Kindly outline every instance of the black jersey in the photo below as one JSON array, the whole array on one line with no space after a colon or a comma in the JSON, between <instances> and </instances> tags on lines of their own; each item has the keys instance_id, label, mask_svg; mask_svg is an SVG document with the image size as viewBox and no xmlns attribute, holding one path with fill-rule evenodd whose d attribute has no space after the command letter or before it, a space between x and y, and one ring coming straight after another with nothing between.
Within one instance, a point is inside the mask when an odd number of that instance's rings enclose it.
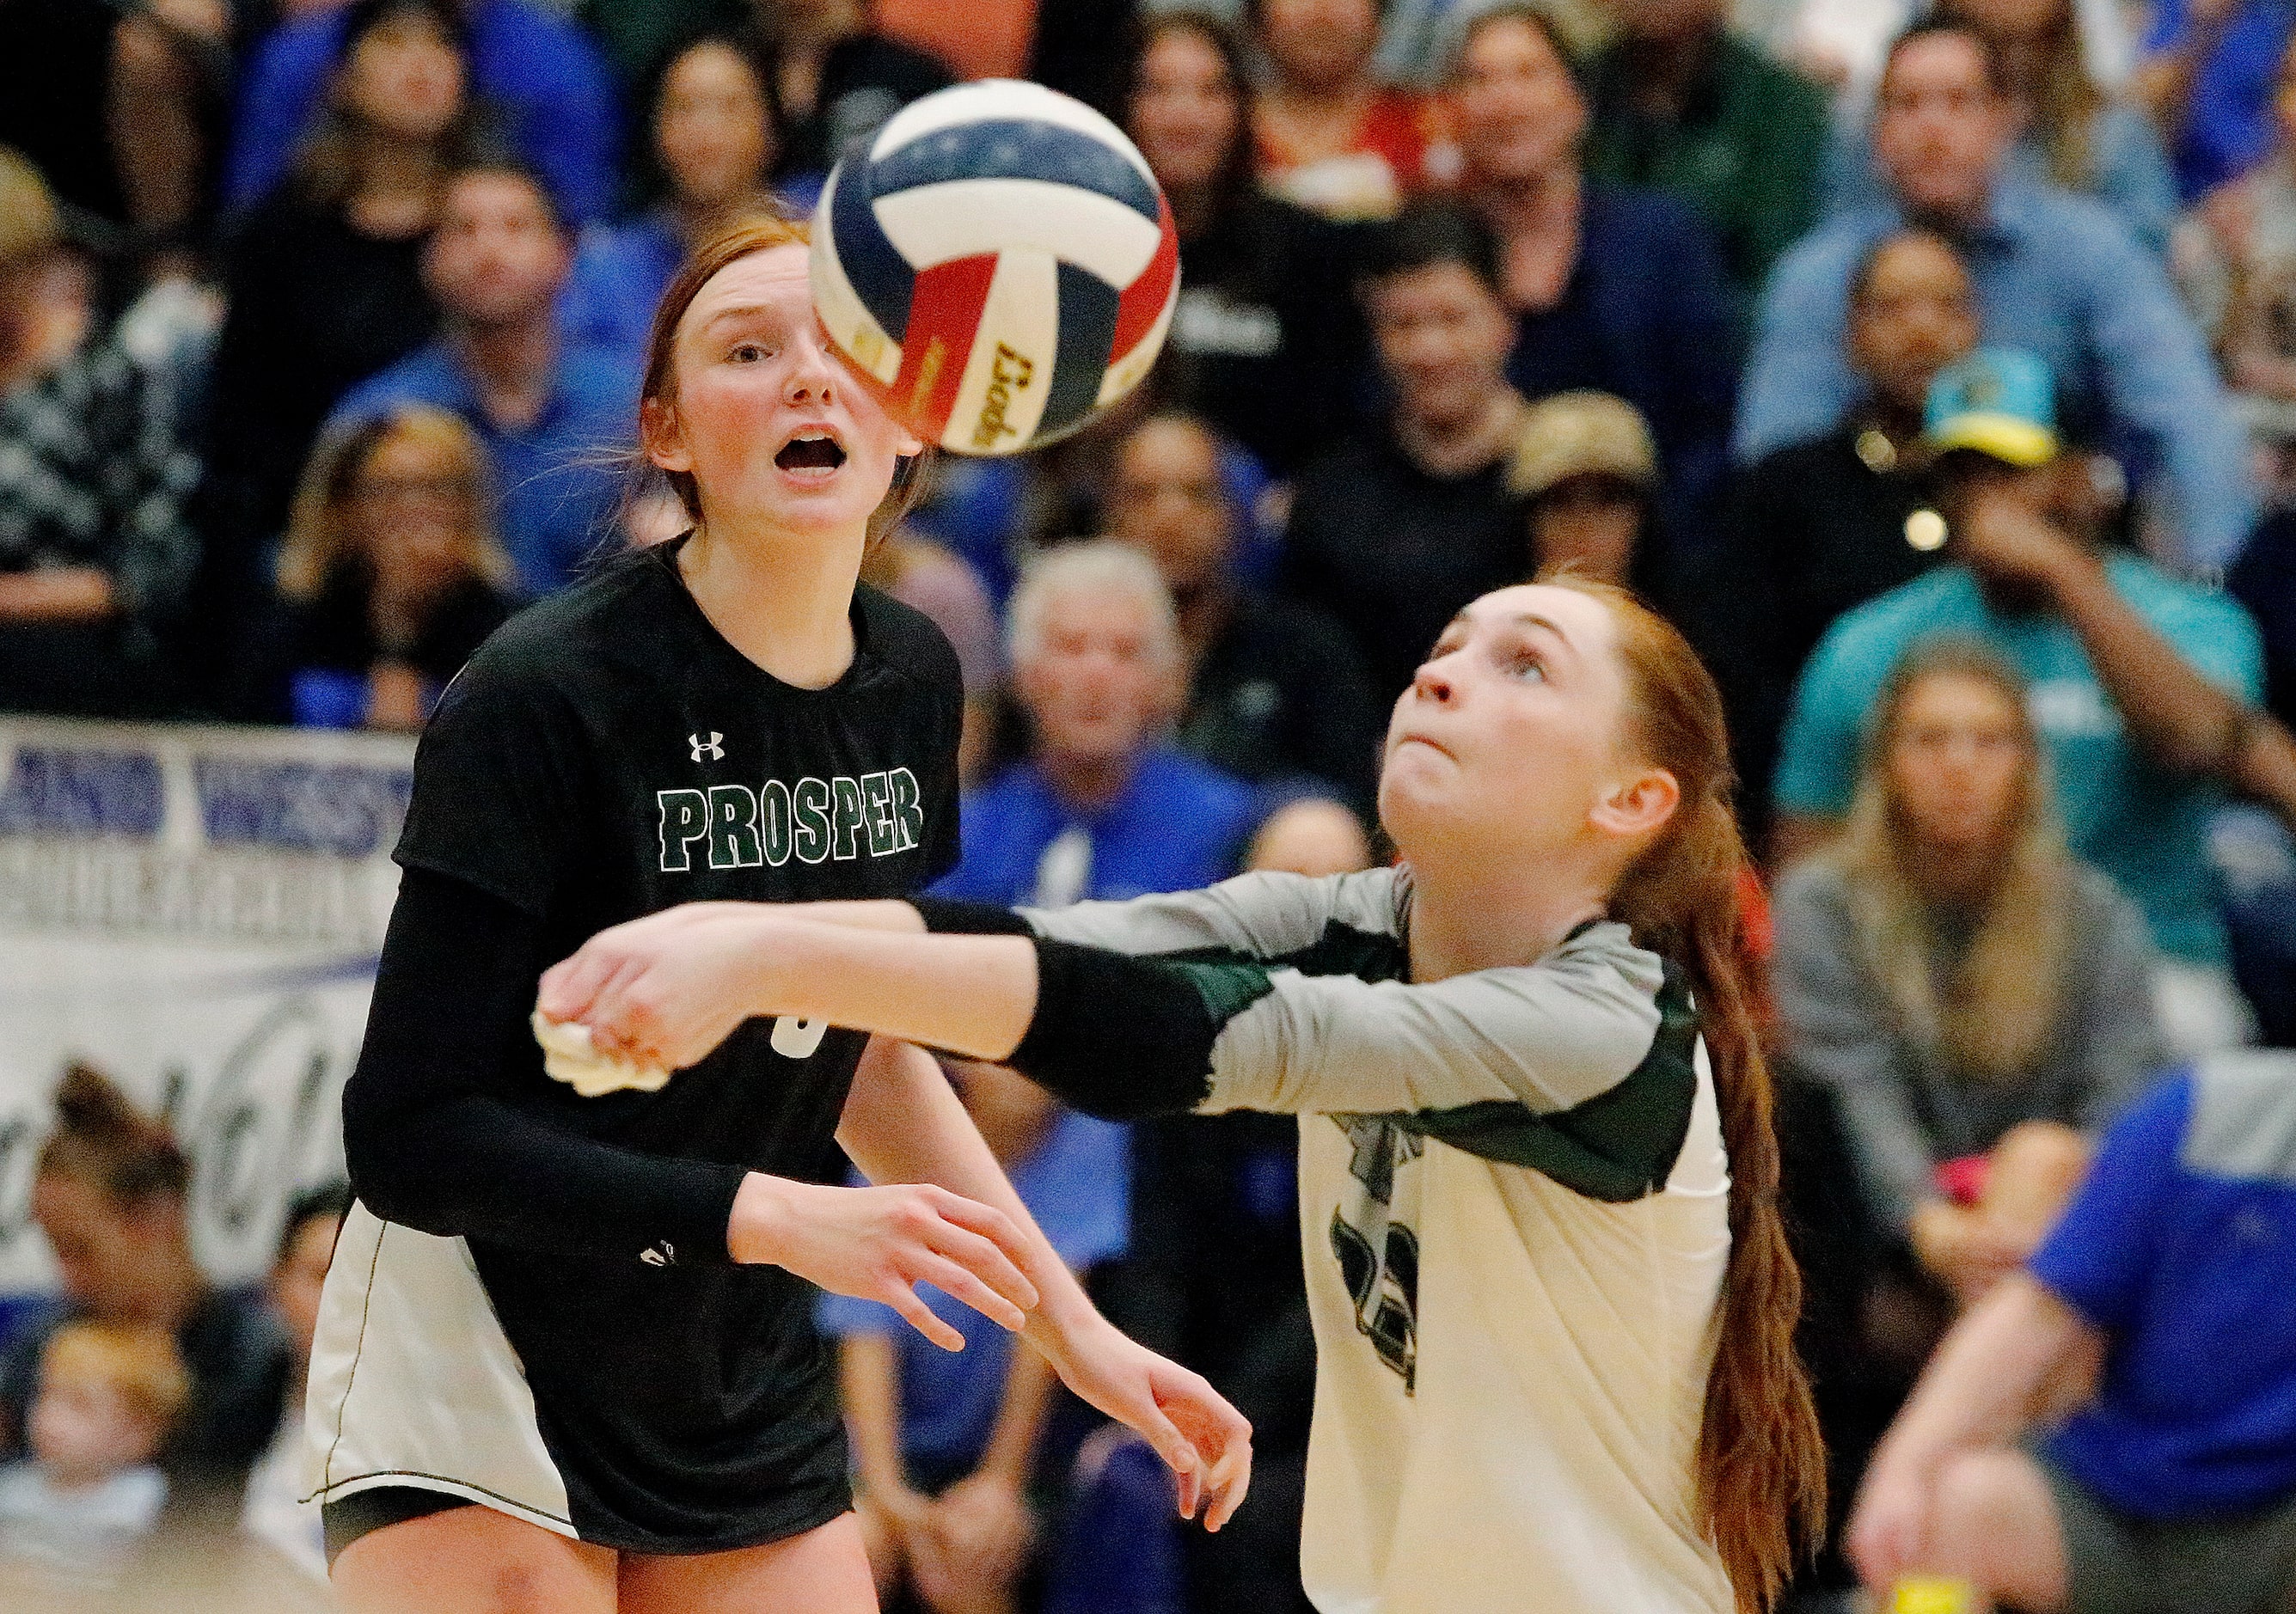
<instances>
[{"instance_id":1,"label":"black jersey","mask_svg":"<svg viewBox=\"0 0 2296 1614\"><path fill-rule=\"evenodd\" d=\"M726 643L684 587L671 545L626 558L600 577L527 610L490 639L446 694L422 743L399 859L406 872L359 1069L346 1097L347 1150L360 1197L332 1269L312 1372L311 1421L318 1495L332 1501L384 1483L446 1490L610 1547L653 1552L722 1551L811 1528L849 1505L832 1363L810 1326L811 1288L781 1268L734 1266L723 1243L731 1196L747 1170L835 1184L844 1169L833 1137L865 1036L791 1021L752 1021L660 1091L585 1099L547 1077L523 1020L541 971L606 926L690 900L878 898L910 893L955 864L960 684L953 651L924 617L865 586L852 606L857 654L843 677L819 692L781 684Z\"/></svg>"}]
</instances>

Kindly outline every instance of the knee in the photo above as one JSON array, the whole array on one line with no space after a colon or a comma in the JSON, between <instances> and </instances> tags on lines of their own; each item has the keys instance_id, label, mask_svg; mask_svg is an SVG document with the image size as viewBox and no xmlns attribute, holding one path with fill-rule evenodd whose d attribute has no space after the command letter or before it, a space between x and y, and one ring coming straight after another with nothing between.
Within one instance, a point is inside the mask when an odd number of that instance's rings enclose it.
<instances>
[{"instance_id":1,"label":"knee","mask_svg":"<svg viewBox=\"0 0 2296 1614\"><path fill-rule=\"evenodd\" d=\"M1969 1453L1949 1462L1938 1475L1931 1517L1931 1555L1941 1572L1971 1581L1996 1601L2006 1601L2040 1614L2062 1602L2063 1548L2046 1481L2030 1458L2015 1450Z\"/></svg>"}]
</instances>

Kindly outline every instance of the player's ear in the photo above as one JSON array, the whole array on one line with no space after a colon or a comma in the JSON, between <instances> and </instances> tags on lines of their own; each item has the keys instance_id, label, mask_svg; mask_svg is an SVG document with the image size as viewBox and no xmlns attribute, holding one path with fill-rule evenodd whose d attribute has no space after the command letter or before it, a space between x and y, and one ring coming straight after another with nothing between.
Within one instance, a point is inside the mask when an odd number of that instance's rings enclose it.
<instances>
[{"instance_id":1,"label":"player's ear","mask_svg":"<svg viewBox=\"0 0 2296 1614\"><path fill-rule=\"evenodd\" d=\"M1608 787L1589 815L1589 821L1596 829L1624 838L1647 838L1663 828L1680 803L1680 787L1671 772L1653 767Z\"/></svg>"},{"instance_id":2,"label":"player's ear","mask_svg":"<svg viewBox=\"0 0 2296 1614\"><path fill-rule=\"evenodd\" d=\"M646 458L659 469L671 472L691 472L693 462L683 440L674 406L662 398L650 397L643 401L640 413L641 433Z\"/></svg>"}]
</instances>

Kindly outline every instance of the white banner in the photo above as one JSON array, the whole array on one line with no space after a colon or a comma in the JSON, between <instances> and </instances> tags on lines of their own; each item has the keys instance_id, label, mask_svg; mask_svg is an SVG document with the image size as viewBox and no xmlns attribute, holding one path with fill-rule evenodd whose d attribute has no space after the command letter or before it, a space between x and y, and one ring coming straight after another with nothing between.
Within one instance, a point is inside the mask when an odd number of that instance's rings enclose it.
<instances>
[{"instance_id":1,"label":"white banner","mask_svg":"<svg viewBox=\"0 0 2296 1614\"><path fill-rule=\"evenodd\" d=\"M191 1211L195 1254L217 1282L250 1280L268 1268L288 1196L340 1173L340 1096L357 1054L398 872L390 860L411 783L412 741L369 734L75 723L0 717L0 1297L53 1286L51 1259L29 1210L34 1160L53 1119L50 1096L67 1062L81 1059L114 1078L134 1101L169 1118L193 1164Z\"/></svg>"}]
</instances>

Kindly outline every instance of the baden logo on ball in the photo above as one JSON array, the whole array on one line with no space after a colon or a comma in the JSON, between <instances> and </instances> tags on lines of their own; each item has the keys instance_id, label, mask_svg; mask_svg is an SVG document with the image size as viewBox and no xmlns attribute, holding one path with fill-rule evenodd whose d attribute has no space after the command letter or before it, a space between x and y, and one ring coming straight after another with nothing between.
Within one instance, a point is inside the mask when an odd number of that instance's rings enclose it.
<instances>
[{"instance_id":1,"label":"baden logo on ball","mask_svg":"<svg viewBox=\"0 0 2296 1614\"><path fill-rule=\"evenodd\" d=\"M1079 102L1035 84L990 79L936 93L905 108L865 146L850 149L832 171L815 214L809 272L814 302L832 339L897 419L928 441L959 454L1003 455L1025 451L1074 430L1133 390L1152 365L1168 332L1178 288L1177 242L1168 208L1144 160L1116 126Z\"/></svg>"}]
</instances>

